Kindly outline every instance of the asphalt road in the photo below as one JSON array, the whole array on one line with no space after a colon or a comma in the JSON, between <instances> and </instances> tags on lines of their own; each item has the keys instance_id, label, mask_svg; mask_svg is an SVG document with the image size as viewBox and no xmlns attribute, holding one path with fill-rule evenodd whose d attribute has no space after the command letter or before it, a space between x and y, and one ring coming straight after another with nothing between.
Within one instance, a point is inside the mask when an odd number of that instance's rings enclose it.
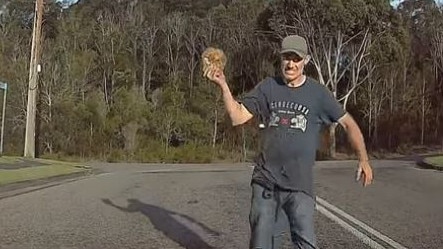
<instances>
[{"instance_id":1,"label":"asphalt road","mask_svg":"<svg viewBox=\"0 0 443 249\"><path fill-rule=\"evenodd\" d=\"M224 248L247 248L249 235L248 216L250 201L249 181L252 169L249 165L152 165L130 164L94 164L105 173L25 193L0 199L0 248L47 249L153 248L172 249L178 248L199 249ZM417 169L412 162L398 161L374 161L375 182L368 188L363 188L354 181L355 162L319 162L315 169L318 210L316 214L316 225L319 248L363 248L443 248L443 172ZM288 236L282 248L291 248Z\"/></svg>"}]
</instances>

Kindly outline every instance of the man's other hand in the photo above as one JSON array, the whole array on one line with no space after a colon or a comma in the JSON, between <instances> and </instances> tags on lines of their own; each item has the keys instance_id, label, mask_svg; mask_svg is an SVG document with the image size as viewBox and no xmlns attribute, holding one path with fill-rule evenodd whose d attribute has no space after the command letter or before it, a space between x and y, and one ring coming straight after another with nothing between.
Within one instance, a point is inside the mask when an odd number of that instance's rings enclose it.
<instances>
[{"instance_id":1,"label":"man's other hand","mask_svg":"<svg viewBox=\"0 0 443 249\"><path fill-rule=\"evenodd\" d=\"M364 187L365 187L371 184L373 179L373 174L372 169L368 161L359 161L358 166L356 178L356 181L358 181L362 180L362 183Z\"/></svg>"}]
</instances>

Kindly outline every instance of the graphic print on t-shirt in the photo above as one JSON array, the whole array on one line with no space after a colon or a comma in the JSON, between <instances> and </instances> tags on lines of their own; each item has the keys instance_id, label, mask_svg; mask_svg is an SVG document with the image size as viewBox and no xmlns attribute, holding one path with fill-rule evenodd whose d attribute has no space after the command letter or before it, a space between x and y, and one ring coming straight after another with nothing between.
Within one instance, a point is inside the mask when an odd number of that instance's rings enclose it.
<instances>
[{"instance_id":1,"label":"graphic print on t-shirt","mask_svg":"<svg viewBox=\"0 0 443 249\"><path fill-rule=\"evenodd\" d=\"M309 112L309 108L301 104L289 101L274 101L270 103L271 114L270 116L269 127L287 127L293 129L298 129L305 133L307 126L307 116Z\"/></svg>"}]
</instances>

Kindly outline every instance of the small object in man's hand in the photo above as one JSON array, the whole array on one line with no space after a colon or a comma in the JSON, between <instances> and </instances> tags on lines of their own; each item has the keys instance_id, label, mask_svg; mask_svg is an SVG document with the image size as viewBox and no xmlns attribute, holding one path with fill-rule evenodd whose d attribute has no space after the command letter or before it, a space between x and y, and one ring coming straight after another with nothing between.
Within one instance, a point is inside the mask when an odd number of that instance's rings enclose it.
<instances>
[{"instance_id":1,"label":"small object in man's hand","mask_svg":"<svg viewBox=\"0 0 443 249\"><path fill-rule=\"evenodd\" d=\"M227 58L224 52L220 49L209 47L202 54L202 67L203 75L206 76L206 75L210 69L217 69L223 71L226 65L227 59Z\"/></svg>"}]
</instances>

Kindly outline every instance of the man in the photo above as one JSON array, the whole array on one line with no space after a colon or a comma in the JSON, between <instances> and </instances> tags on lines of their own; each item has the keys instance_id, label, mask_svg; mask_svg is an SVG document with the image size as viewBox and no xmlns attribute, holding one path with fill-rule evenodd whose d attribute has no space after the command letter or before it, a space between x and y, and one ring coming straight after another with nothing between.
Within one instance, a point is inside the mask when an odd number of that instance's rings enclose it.
<instances>
[{"instance_id":1,"label":"man","mask_svg":"<svg viewBox=\"0 0 443 249\"><path fill-rule=\"evenodd\" d=\"M339 122L347 133L351 143L358 153L359 159L357 171L357 180L362 179L364 187L372 182L372 171L361 131L355 121L341 106L326 87L307 77L303 73L303 69L309 61L308 49L305 38L295 35L291 35L283 39L281 46L281 77L269 77L262 81L250 92L245 96L241 103L237 102L233 97L227 83L223 72L214 68L205 71L205 76L219 86L221 90L225 107L234 125L244 124L254 116L259 119L262 136L262 147L256 161L251 183L252 193L250 216L251 235L250 248L272 249L278 247L279 242L277 237L272 235L279 234L277 224L281 222L281 211L285 213L289 222L292 241L297 248L307 249L316 248L314 228L315 197L313 187L313 167L322 123Z\"/></svg>"}]
</instances>

